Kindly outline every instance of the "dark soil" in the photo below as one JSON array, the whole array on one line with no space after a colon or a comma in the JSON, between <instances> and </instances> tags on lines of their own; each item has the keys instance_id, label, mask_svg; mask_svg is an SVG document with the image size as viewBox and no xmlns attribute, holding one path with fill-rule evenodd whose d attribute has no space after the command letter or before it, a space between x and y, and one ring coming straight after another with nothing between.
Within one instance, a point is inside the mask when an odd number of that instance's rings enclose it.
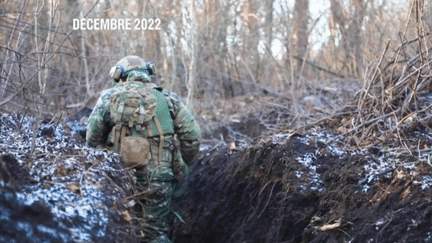
<instances>
[{"instance_id":1,"label":"dark soil","mask_svg":"<svg viewBox=\"0 0 432 243\"><path fill-rule=\"evenodd\" d=\"M83 139L79 132L83 125L79 126L79 122L75 123L77 129L72 130L58 123L40 122L39 126L34 135L35 119L20 115L1 115L0 121L0 242L124 242L132 240L127 231L129 227L127 223L121 219L121 213L128 210L123 199L130 191L129 181L123 169L119 156L86 147Z\"/></svg>"},{"instance_id":2,"label":"dark soil","mask_svg":"<svg viewBox=\"0 0 432 243\"><path fill-rule=\"evenodd\" d=\"M302 135L290 133L263 137L255 140L253 144L239 151L232 150L228 146L201 153L193 165L189 196L176 205L175 209L182 215L186 223L177 223L173 231L175 242L432 242L431 202L430 200L432 191L428 174L431 166L415 156L400 156L385 152L380 148L357 149L348 153L342 142L325 132L312 132ZM395 160L400 161L393 166L384 166L381 162L392 164ZM326 145L332 138L334 141Z\"/></svg>"},{"instance_id":3,"label":"dark soil","mask_svg":"<svg viewBox=\"0 0 432 243\"><path fill-rule=\"evenodd\" d=\"M23 169L16 158L13 155L9 154L5 154L0 157L0 179L5 183L10 183L12 187L18 187L26 183L29 179L29 174L27 169Z\"/></svg>"},{"instance_id":4,"label":"dark soil","mask_svg":"<svg viewBox=\"0 0 432 243\"><path fill-rule=\"evenodd\" d=\"M54 220L54 216L51 212L50 208L41 202L37 202L30 205L24 205L15 193L3 192L0 195L0 242L20 243L23 242L73 242L72 236L67 228L64 224L60 224Z\"/></svg>"}]
</instances>

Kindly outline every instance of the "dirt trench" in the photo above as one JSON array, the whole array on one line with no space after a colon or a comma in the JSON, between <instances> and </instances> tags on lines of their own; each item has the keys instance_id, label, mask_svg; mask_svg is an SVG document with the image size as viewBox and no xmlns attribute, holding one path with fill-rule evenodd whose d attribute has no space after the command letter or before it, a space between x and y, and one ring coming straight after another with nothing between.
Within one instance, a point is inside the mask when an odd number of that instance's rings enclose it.
<instances>
[{"instance_id":1,"label":"dirt trench","mask_svg":"<svg viewBox=\"0 0 432 243\"><path fill-rule=\"evenodd\" d=\"M202 152L197 160L193 163L189 195L182 201L175 205L175 209L183 216L185 223L176 222L172 233L175 242L344 242L432 242L431 193L431 165L415 156L404 156L387 152L382 148L352 149L332 133L327 131L310 131L302 135L293 131L289 133L262 136L245 148L237 150L226 146Z\"/></svg>"},{"instance_id":2,"label":"dirt trench","mask_svg":"<svg viewBox=\"0 0 432 243\"><path fill-rule=\"evenodd\" d=\"M361 148L336 132L337 126L315 126L306 131L284 129L271 133L265 133L258 120L246 119L244 124L237 122L227 128L234 136L230 138L233 142L206 145L192 164L188 196L174 203L173 208L183 219L184 223L174 216L171 237L176 243L187 242L404 242L432 242L431 202L432 186L430 151L432 135L425 126L409 126L402 131L405 141L421 145L424 151L407 153L396 143L400 140L377 141ZM37 239L36 242L131 242L121 215L128 207L122 199L127 195L128 184L118 156L86 147L84 143L85 122L74 120L64 124L42 122L35 136L35 156L29 157L34 125L34 119L22 116L3 115L0 120L0 167L0 221L5 225L0 232L0 241L13 242L24 242L28 239ZM256 138L245 141L240 133L247 131L251 126L258 129L245 136ZM71 191L67 184L80 185L80 193Z\"/></svg>"}]
</instances>

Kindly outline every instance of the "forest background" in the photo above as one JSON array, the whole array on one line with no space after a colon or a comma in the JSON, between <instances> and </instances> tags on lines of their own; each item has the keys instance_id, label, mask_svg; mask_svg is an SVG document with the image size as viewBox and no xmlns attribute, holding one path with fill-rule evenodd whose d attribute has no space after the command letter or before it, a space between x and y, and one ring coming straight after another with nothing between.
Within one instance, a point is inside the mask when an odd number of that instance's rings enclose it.
<instances>
[{"instance_id":1,"label":"forest background","mask_svg":"<svg viewBox=\"0 0 432 243\"><path fill-rule=\"evenodd\" d=\"M432 2L421 0L406 1L383 0L239 0L211 0L165 1L137 0L127 4L118 0L45 0L23 1L1 0L0 7L0 111L30 113L46 117L65 117L85 107L93 107L101 90L111 87L113 83L108 74L111 67L120 59L127 55L137 55L155 63L157 72L155 82L167 89L179 93L193 112L204 120L211 119L216 115L215 107L236 97L245 96L258 100L263 94L288 98L293 105L288 108L294 114L299 112L294 104L305 94L300 91L309 89L324 80L338 79L344 82L354 82L361 86L372 75L378 65L407 61L417 53L429 50L430 38L421 38L429 34L432 27ZM160 30L73 30L73 19L160 19Z\"/></svg>"}]
</instances>

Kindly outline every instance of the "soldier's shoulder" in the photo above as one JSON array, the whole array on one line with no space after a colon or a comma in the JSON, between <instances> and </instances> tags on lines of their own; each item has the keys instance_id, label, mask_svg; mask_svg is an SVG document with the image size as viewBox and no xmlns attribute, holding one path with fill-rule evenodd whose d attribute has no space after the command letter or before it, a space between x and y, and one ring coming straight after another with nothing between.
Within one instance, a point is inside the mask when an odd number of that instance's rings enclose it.
<instances>
[{"instance_id":1,"label":"soldier's shoulder","mask_svg":"<svg viewBox=\"0 0 432 243\"><path fill-rule=\"evenodd\" d=\"M110 97L117 89L115 87L113 88L107 89L100 92L98 104L100 105L98 106L104 106L108 104Z\"/></svg>"},{"instance_id":2,"label":"soldier's shoulder","mask_svg":"<svg viewBox=\"0 0 432 243\"><path fill-rule=\"evenodd\" d=\"M120 88L117 86L115 86L115 87L103 90L100 93L100 97L107 96L111 95L113 93Z\"/></svg>"},{"instance_id":3,"label":"soldier's shoulder","mask_svg":"<svg viewBox=\"0 0 432 243\"><path fill-rule=\"evenodd\" d=\"M171 92L167 90L163 90L162 93L168 98L172 100L177 102L180 101L179 95L177 93Z\"/></svg>"}]
</instances>

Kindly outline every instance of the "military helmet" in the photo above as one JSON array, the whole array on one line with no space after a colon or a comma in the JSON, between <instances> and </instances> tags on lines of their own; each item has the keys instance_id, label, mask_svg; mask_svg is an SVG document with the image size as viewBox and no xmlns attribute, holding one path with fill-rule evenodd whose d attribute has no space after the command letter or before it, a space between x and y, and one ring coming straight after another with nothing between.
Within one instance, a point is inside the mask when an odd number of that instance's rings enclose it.
<instances>
[{"instance_id":1,"label":"military helmet","mask_svg":"<svg viewBox=\"0 0 432 243\"><path fill-rule=\"evenodd\" d=\"M146 62L141 58L137 56L127 56L120 60L119 60L115 66L111 68L110 72L110 76L114 79L115 82L118 82L120 78L121 79L126 79L131 71L135 71L144 72L148 73L149 76L154 75L154 63L152 62Z\"/></svg>"}]
</instances>

